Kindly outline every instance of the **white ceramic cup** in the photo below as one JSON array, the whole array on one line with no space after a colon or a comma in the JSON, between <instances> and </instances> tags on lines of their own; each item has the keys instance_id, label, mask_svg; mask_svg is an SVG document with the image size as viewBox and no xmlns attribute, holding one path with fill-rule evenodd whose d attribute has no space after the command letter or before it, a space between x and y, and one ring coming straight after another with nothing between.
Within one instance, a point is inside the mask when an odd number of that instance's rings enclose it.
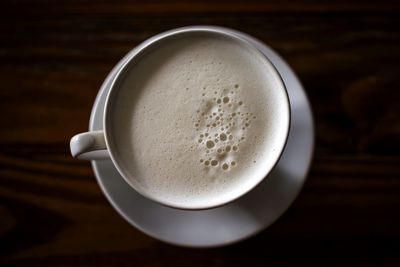
<instances>
[{"instance_id":1,"label":"white ceramic cup","mask_svg":"<svg viewBox=\"0 0 400 267\"><path fill-rule=\"evenodd\" d=\"M77 134L71 138L70 143L71 154L75 158L86 160L111 160L120 174L129 185L135 190L144 196L159 203L173 208L194 210L199 209L207 209L216 207L227 204L242 196L259 184L265 178L266 178L278 161L285 147L289 132L290 120L290 106L285 86L276 69L270 61L250 43L244 39L238 36L218 28L202 27L197 26L181 28L162 33L149 39L141 44L131 52L129 57L117 72L112 84L105 104L103 121L104 131L94 131ZM129 175L120 166L119 156L113 144L109 139L113 131L111 120L112 120L112 105L110 105L110 99L122 88L118 85L120 80L127 74L127 70L132 62L149 49L155 44L160 45L164 42L168 42L169 38L178 35L188 36L195 32L218 34L231 39L234 42L240 42L260 54L264 58L266 63L270 66L270 71L280 79L276 79L280 82L276 89L285 91L286 99L279 104L285 107L287 116L286 123L282 123L280 127L284 128L285 135L280 140L279 149L276 149L272 158L272 164L267 164L263 173L257 177L251 177L254 181L251 188L246 188L237 194L232 194L232 198L219 201L217 200L212 203L205 203L202 205L190 206L190 204L183 207L178 204L164 202L143 189L137 187L128 179Z\"/></svg>"}]
</instances>

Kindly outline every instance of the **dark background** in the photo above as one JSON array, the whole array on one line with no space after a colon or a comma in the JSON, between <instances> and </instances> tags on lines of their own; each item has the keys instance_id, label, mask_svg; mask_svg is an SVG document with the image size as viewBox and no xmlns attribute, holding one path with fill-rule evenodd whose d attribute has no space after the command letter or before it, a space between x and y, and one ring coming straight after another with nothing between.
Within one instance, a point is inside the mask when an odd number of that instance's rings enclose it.
<instances>
[{"instance_id":1,"label":"dark background","mask_svg":"<svg viewBox=\"0 0 400 267\"><path fill-rule=\"evenodd\" d=\"M178 1L94 1L7 0L0 3L0 266L233 266L400 266L400 81L400 5L395 1L262 1L258 2L212 1L200 2ZM231 27L253 35L277 50L297 72L311 101L316 121L316 146L314 163L303 192L291 208L273 225L257 236L239 244L223 248L200 250L180 248L164 244L144 235L124 221L109 205L95 181L89 163L71 159L69 152L69 138L76 133L87 130L90 111L100 85L115 63L133 47L154 34L173 28L195 24L211 24Z\"/></svg>"}]
</instances>

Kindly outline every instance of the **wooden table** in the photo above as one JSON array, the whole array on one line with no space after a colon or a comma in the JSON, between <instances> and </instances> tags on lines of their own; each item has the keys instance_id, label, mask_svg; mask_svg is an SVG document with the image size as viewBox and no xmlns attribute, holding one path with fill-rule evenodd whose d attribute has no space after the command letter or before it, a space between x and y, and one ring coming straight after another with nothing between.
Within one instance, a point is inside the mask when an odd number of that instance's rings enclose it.
<instances>
[{"instance_id":1,"label":"wooden table","mask_svg":"<svg viewBox=\"0 0 400 267\"><path fill-rule=\"evenodd\" d=\"M209 1L205 2L173 1L166 3L162 1L99 1L95 4L90 1L10 0L1 3L0 72L1 82L0 101L0 266L272 266L400 266L400 79L400 5L393 1L336 1L323 4L318 1L277 1L259 2ZM314 163L303 192L294 204L276 223L259 235L244 242L224 248L201 250L180 248L164 244L143 234L124 221L113 209L102 194L95 180L89 163L72 159L69 153L69 139L73 134L87 130L90 111L100 85L114 64L133 47L152 35L171 28L194 24L211 24L231 27L248 33L262 40L275 49L291 64L304 84L311 101L316 121L317 138Z\"/></svg>"}]
</instances>

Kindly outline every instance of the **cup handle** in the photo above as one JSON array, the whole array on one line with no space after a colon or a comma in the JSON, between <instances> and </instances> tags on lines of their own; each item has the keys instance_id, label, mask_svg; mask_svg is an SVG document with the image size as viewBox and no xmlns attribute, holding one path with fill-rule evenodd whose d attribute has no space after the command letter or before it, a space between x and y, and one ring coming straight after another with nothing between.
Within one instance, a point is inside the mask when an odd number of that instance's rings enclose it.
<instances>
[{"instance_id":1,"label":"cup handle","mask_svg":"<svg viewBox=\"0 0 400 267\"><path fill-rule=\"evenodd\" d=\"M73 157L78 159L87 160L110 159L109 153L106 146L104 132L102 131L92 131L78 134L72 137L70 141L70 150Z\"/></svg>"}]
</instances>

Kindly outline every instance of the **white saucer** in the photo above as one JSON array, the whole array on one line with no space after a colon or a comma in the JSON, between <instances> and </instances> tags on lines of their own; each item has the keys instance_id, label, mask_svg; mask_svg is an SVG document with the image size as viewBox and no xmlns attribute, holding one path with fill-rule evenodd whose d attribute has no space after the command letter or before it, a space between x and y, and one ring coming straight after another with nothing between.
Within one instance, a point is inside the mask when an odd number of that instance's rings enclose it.
<instances>
[{"instance_id":1,"label":"white saucer","mask_svg":"<svg viewBox=\"0 0 400 267\"><path fill-rule=\"evenodd\" d=\"M163 206L145 198L130 187L119 174L111 161L107 160L92 161L92 166L99 185L109 201L119 213L123 217L131 224L148 235L165 242L177 245L191 247L215 247L234 243L252 236L266 228L274 222L288 209L299 193L305 181L311 162L314 145L314 126L310 106L301 84L291 69L277 53L256 39L237 31L225 29L230 32L241 36L250 41L268 57L281 74L288 91L291 105L291 126L287 145L279 162L271 174L260 185L243 197L225 206L209 210L193 211L178 210ZM121 60L108 76L98 94L91 113L90 130L103 130L102 120L105 100L110 84L117 70L123 63L125 58Z\"/></svg>"}]
</instances>

